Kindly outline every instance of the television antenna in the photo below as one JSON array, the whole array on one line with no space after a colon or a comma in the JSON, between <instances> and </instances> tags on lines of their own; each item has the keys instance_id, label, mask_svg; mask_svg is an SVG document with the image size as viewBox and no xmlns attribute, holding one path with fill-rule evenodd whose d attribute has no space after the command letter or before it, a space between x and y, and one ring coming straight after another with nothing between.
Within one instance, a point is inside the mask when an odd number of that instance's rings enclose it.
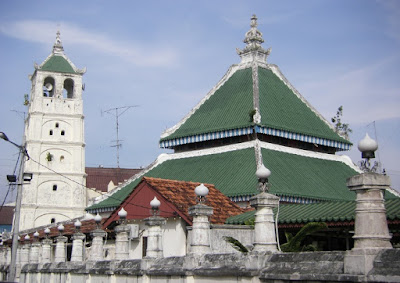
<instances>
[{"instance_id":1,"label":"television antenna","mask_svg":"<svg viewBox=\"0 0 400 283\"><path fill-rule=\"evenodd\" d=\"M103 112L111 115L115 117L116 119L116 140L114 140L115 144L110 147L116 147L117 151L116 156L117 154L117 167L120 168L119 157L119 150L122 145L121 142L123 141L119 139L119 117L131 108L139 107L139 105L133 105L129 106L125 106L113 108L103 111Z\"/></svg>"}]
</instances>

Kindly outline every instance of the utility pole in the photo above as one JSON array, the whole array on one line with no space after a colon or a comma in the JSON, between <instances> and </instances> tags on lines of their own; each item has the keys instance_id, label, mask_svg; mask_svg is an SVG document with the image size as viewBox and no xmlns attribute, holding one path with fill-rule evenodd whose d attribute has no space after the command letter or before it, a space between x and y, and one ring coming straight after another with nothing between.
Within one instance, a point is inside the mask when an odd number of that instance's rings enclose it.
<instances>
[{"instance_id":1,"label":"utility pole","mask_svg":"<svg viewBox=\"0 0 400 283\"><path fill-rule=\"evenodd\" d=\"M138 107L140 106L138 105L133 105L131 106L127 106L112 108L104 111L104 112L114 116L115 118L116 116L116 140L114 140L115 144L116 145L112 145L112 147L116 147L117 151L117 168L120 168L119 157L119 150L122 145L121 142L122 140L119 139L119 117L131 108Z\"/></svg>"},{"instance_id":2,"label":"utility pole","mask_svg":"<svg viewBox=\"0 0 400 283\"><path fill-rule=\"evenodd\" d=\"M11 260L8 280L14 283L16 274L16 261L18 245L18 240L20 217L20 213L22 201L22 188L24 180L24 169L25 163L24 156L29 160L29 156L26 150L25 145L19 145L9 140L5 133L0 132L0 138L10 143L19 148L20 152L23 156L20 160L20 169L17 187L17 191L16 204L15 208L14 215L12 239ZM29 173L30 177L29 182L32 177Z\"/></svg>"}]
</instances>

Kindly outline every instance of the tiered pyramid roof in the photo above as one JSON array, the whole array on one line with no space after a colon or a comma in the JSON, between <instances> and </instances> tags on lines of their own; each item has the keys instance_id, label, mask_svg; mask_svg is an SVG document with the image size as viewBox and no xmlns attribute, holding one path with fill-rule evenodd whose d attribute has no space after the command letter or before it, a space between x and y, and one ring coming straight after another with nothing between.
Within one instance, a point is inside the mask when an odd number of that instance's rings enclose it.
<instances>
[{"instance_id":1,"label":"tiered pyramid roof","mask_svg":"<svg viewBox=\"0 0 400 283\"><path fill-rule=\"evenodd\" d=\"M253 15L250 29L245 38L246 48L237 51L242 60L239 64L231 66L227 73L209 93L179 123L161 135L160 147L175 149L175 153L161 155L154 163L113 191L96 199L87 210L91 212L102 211L111 211L118 207L137 186L143 176L213 184L224 194L235 201L247 201L252 196L258 193L255 173L258 166L262 163L273 172L270 178L271 187L270 192L279 196L282 201L296 203L311 203L325 201L353 201L356 195L349 191L345 183L347 178L361 172L348 157L331 154L336 151L348 149L352 144L334 131L334 127L328 123L284 77L277 66L266 62L271 49L265 50L260 46L263 42L262 35L257 29L257 18ZM185 145L202 144L203 146L185 148ZM318 147L326 149L318 152ZM302 143L299 147L295 142Z\"/></svg>"},{"instance_id":2,"label":"tiered pyramid roof","mask_svg":"<svg viewBox=\"0 0 400 283\"><path fill-rule=\"evenodd\" d=\"M350 149L351 144L348 140L336 133L331 124L325 120L287 80L276 65L268 64L266 60L270 50L266 51L260 46L263 41L261 33L255 29L256 25L256 17L252 16L252 29L247 33L244 42L248 43L245 49L237 51L243 60L239 64L231 66L228 72L192 111L176 125L162 134L160 144L161 148L174 148L181 145L223 139L230 137L251 135L255 132L261 135L275 136L290 140L294 140L334 148L334 151Z\"/></svg>"}]
</instances>

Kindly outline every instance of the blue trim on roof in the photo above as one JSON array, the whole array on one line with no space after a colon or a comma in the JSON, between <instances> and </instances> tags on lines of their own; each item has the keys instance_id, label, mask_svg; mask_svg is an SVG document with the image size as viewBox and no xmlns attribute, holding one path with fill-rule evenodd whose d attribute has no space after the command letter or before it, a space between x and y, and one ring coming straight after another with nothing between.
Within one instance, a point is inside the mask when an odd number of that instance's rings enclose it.
<instances>
[{"instance_id":1,"label":"blue trim on roof","mask_svg":"<svg viewBox=\"0 0 400 283\"><path fill-rule=\"evenodd\" d=\"M241 128L221 131L202 134L184 137L177 138L170 140L165 140L160 142L159 145L160 148L172 148L176 146L192 143L199 142L207 141L225 138L245 135L252 134L254 131L253 127L248 127L246 128ZM256 133L260 133L269 135L276 136L299 141L332 147L336 148L340 150L350 150L351 144L326 139L313 136L306 135L273 128L256 126Z\"/></svg>"},{"instance_id":2,"label":"blue trim on roof","mask_svg":"<svg viewBox=\"0 0 400 283\"><path fill-rule=\"evenodd\" d=\"M170 140L164 140L159 143L160 148L170 148L172 147L190 143L207 141L212 140L220 139L222 138L239 136L251 134L254 132L253 127L247 127L245 128L241 128L221 131L202 134L184 137L177 138Z\"/></svg>"},{"instance_id":3,"label":"blue trim on roof","mask_svg":"<svg viewBox=\"0 0 400 283\"><path fill-rule=\"evenodd\" d=\"M281 202L293 203L306 204L316 203L320 202L320 201L313 199L306 198L302 197L286 196L279 196ZM234 202L237 202L250 201L251 197L254 197L250 195L245 195L243 196L236 196L230 197L230 200Z\"/></svg>"},{"instance_id":4,"label":"blue trim on roof","mask_svg":"<svg viewBox=\"0 0 400 283\"><path fill-rule=\"evenodd\" d=\"M336 141L326 139L297 133L290 132L288 131L271 128L265 127L256 126L256 133L260 133L275 136L281 137L294 140L322 145L332 147L334 147L341 150L349 150L351 146L352 145Z\"/></svg>"}]
</instances>

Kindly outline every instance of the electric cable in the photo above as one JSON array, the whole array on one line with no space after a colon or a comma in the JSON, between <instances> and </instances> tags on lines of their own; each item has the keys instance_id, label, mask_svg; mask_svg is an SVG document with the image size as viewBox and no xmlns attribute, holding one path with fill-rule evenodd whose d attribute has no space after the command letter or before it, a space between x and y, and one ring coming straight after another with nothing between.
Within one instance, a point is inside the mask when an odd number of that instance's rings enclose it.
<instances>
[{"instance_id":1,"label":"electric cable","mask_svg":"<svg viewBox=\"0 0 400 283\"><path fill-rule=\"evenodd\" d=\"M86 187L85 185L78 182L72 179L67 176L52 169L45 165L44 165L37 161L32 158L30 158L30 160L39 165L62 177L67 179L72 182L79 185L86 189L88 189L96 192L96 190L95 189ZM151 209L150 205L149 207L136 204L129 202L127 204L134 206L143 208L151 210L149 209ZM117 201L121 202L125 201L112 196L113 195L109 195L108 197ZM167 214L171 214L171 216L174 216L174 214L168 211L164 211L159 209L160 212L163 212Z\"/></svg>"},{"instance_id":2,"label":"electric cable","mask_svg":"<svg viewBox=\"0 0 400 283\"><path fill-rule=\"evenodd\" d=\"M5 197L4 198L4 199L0 207L0 213L7 199L8 195L11 190L11 188L14 188L14 184L10 184L9 182L9 186ZM18 155L18 157L13 171L13 175L15 175L16 170L17 172L18 163L19 165L19 160L21 156L21 150Z\"/></svg>"}]
</instances>

